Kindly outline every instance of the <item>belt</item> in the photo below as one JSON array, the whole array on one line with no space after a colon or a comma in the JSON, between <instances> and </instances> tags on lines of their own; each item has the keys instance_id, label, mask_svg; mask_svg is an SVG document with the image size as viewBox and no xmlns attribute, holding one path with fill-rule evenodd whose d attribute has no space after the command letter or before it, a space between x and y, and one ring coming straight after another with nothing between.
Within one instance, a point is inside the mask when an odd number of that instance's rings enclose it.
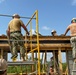
<instances>
[{"instance_id":1,"label":"belt","mask_svg":"<svg viewBox=\"0 0 76 75\"><path fill-rule=\"evenodd\" d=\"M76 37L76 36L70 36L72 37Z\"/></svg>"},{"instance_id":2,"label":"belt","mask_svg":"<svg viewBox=\"0 0 76 75\"><path fill-rule=\"evenodd\" d=\"M12 31L14 32L9 32L12 33L21 33L21 31Z\"/></svg>"}]
</instances>

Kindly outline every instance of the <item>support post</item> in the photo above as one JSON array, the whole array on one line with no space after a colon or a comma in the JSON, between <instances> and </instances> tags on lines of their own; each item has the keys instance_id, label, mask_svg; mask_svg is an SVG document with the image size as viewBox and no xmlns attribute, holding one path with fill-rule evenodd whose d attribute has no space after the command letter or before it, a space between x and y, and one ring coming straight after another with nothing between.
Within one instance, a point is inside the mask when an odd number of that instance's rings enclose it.
<instances>
[{"instance_id":1,"label":"support post","mask_svg":"<svg viewBox=\"0 0 76 75\"><path fill-rule=\"evenodd\" d=\"M62 59L61 48L59 48L58 53L59 65L60 71L60 75L63 75L62 64Z\"/></svg>"}]
</instances>

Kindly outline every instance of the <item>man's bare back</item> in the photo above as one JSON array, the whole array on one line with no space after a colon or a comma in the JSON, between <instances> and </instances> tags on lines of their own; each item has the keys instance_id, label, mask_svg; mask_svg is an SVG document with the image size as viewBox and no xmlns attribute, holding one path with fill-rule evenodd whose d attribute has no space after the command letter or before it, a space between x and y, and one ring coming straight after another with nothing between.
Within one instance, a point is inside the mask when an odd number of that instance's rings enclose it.
<instances>
[{"instance_id":1,"label":"man's bare back","mask_svg":"<svg viewBox=\"0 0 76 75\"><path fill-rule=\"evenodd\" d=\"M76 23L73 23L71 24L66 28L70 30L70 35L72 36L76 36Z\"/></svg>"}]
</instances>

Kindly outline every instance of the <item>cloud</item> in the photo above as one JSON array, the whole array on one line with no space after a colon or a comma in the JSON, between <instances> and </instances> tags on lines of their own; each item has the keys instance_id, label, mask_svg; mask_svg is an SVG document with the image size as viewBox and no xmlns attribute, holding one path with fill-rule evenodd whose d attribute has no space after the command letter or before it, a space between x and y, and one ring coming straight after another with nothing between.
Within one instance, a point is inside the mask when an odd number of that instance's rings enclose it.
<instances>
[{"instance_id":1,"label":"cloud","mask_svg":"<svg viewBox=\"0 0 76 75\"><path fill-rule=\"evenodd\" d=\"M6 0L0 0L0 3L4 2Z\"/></svg>"},{"instance_id":2,"label":"cloud","mask_svg":"<svg viewBox=\"0 0 76 75\"><path fill-rule=\"evenodd\" d=\"M35 34L35 30L33 28L32 30L32 34Z\"/></svg>"},{"instance_id":3,"label":"cloud","mask_svg":"<svg viewBox=\"0 0 76 75\"><path fill-rule=\"evenodd\" d=\"M32 29L32 34L36 34L34 29Z\"/></svg>"},{"instance_id":4,"label":"cloud","mask_svg":"<svg viewBox=\"0 0 76 75\"><path fill-rule=\"evenodd\" d=\"M72 3L72 5L76 5L76 0L73 0Z\"/></svg>"},{"instance_id":5,"label":"cloud","mask_svg":"<svg viewBox=\"0 0 76 75\"><path fill-rule=\"evenodd\" d=\"M43 26L42 29L47 30L51 29L50 28L46 26Z\"/></svg>"}]
</instances>

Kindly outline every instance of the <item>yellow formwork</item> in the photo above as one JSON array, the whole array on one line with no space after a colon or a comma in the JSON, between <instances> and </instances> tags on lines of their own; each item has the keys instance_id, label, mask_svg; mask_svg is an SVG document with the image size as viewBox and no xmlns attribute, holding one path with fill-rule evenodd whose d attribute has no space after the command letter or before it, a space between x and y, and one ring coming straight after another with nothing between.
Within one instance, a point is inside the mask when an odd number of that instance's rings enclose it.
<instances>
[{"instance_id":1,"label":"yellow formwork","mask_svg":"<svg viewBox=\"0 0 76 75\"><path fill-rule=\"evenodd\" d=\"M34 19L36 20L36 32L37 36L36 34L37 38L36 41L37 39L37 47L33 49L32 48L32 41L30 41L30 47L31 49L28 53L32 52L33 54L36 49L38 52L38 74L40 75L40 56L39 43L39 33L38 35L39 31L39 30L38 26L39 28L38 23L38 10L36 10L26 25L27 27L30 23L30 40L32 40L32 19ZM36 18L34 18L34 17L35 17ZM26 37L26 36L25 35L25 37Z\"/></svg>"}]
</instances>

